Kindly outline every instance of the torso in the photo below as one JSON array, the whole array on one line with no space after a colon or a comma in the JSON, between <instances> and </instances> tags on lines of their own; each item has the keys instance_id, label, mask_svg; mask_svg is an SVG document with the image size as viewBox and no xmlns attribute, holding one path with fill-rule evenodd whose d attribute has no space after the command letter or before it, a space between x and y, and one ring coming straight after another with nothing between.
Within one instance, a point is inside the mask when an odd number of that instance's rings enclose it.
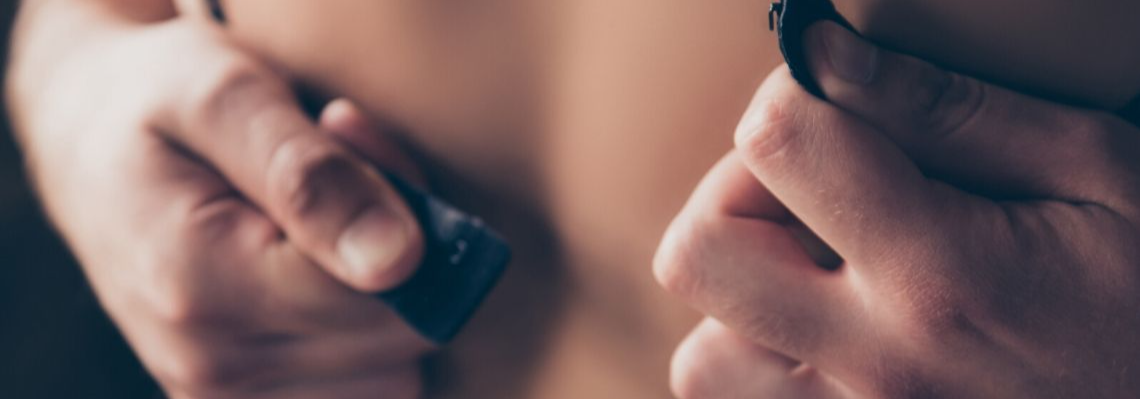
<instances>
[{"instance_id":1,"label":"torso","mask_svg":"<svg viewBox=\"0 0 1140 399\"><path fill-rule=\"evenodd\" d=\"M556 1L486 0L463 2L329 0L247 0L225 2L234 33L258 52L329 94L352 98L383 121L403 126L444 196L485 218L509 236L518 255L504 281L455 344L429 362L430 396L444 398L668 398L668 366L671 352L700 317L659 289L651 277L650 262L660 236L704 172L731 147L732 129L758 83L780 60L774 36L767 32L765 1L595 0ZM877 27L868 12L855 15L856 25Z\"/></svg>"},{"instance_id":2,"label":"torso","mask_svg":"<svg viewBox=\"0 0 1140 399\"><path fill-rule=\"evenodd\" d=\"M232 29L258 51L330 93L354 98L383 120L403 126L429 162L430 173L450 199L488 219L507 234L519 256L503 282L453 346L429 362L430 396L465 398L574 398L591 397L668 398L668 363L674 348L699 317L657 287L650 271L651 258L663 230L708 167L730 149L733 126L756 85L780 58L762 20L767 4L738 0L711 8L706 2L612 1L537 2L521 0L491 0L472 3L248 0L227 4ZM638 16L653 9L652 19Z\"/></svg>"}]
</instances>

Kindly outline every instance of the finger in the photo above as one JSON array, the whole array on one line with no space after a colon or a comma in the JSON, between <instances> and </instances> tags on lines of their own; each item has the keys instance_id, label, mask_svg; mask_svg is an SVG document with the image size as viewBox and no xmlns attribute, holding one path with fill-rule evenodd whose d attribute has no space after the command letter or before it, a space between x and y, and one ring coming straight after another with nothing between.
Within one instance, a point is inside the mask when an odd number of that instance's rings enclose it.
<instances>
[{"instance_id":1,"label":"finger","mask_svg":"<svg viewBox=\"0 0 1140 399\"><path fill-rule=\"evenodd\" d=\"M322 112L318 122L321 130L332 135L364 159L370 162L379 169L398 175L407 181L423 186L426 180L415 166L414 162L401 150L401 145L382 128L372 121L352 102L346 99L336 99L328 104Z\"/></svg>"},{"instance_id":2,"label":"finger","mask_svg":"<svg viewBox=\"0 0 1140 399\"><path fill-rule=\"evenodd\" d=\"M706 212L756 219L762 219L777 223L786 223L795 218L788 210L768 189L758 182L749 170L744 166L736 152L731 152L725 156L707 173L698 190L694 191L690 202L704 204L709 207Z\"/></svg>"},{"instance_id":3,"label":"finger","mask_svg":"<svg viewBox=\"0 0 1140 399\"><path fill-rule=\"evenodd\" d=\"M289 312L277 306L259 279L264 245L274 240L278 229L263 215L237 195L220 176L155 137L108 147L112 152L123 151L121 156L111 157L109 166L118 178L102 181L110 186L90 193L119 197L118 202L102 200L97 203L126 204L129 211L110 224L129 232L132 236L118 237L112 249L130 241L118 260L127 260L125 273L94 273L97 288L119 293L101 297L146 366L167 388L228 383L243 370L252 372L265 364L237 350L222 351L202 350L201 342L211 342L210 348L241 342L248 344L284 326ZM97 265L106 257L90 257L80 255ZM303 286L309 282L301 279L288 288ZM335 284L336 290L349 291L343 284Z\"/></svg>"},{"instance_id":4,"label":"finger","mask_svg":"<svg viewBox=\"0 0 1140 399\"><path fill-rule=\"evenodd\" d=\"M830 272L817 267L794 236L784 227L766 220L731 216L707 210L716 208L698 201L729 190L734 183L715 177L715 173L701 183L690 202L668 229L654 260L654 272L659 282L670 292L677 295L702 312L718 319L747 338L790 356L819 364L834 364L836 354L850 352L842 344L857 324L851 316L858 313L852 292L840 273Z\"/></svg>"},{"instance_id":5,"label":"finger","mask_svg":"<svg viewBox=\"0 0 1140 399\"><path fill-rule=\"evenodd\" d=\"M706 319L682 342L674 355L671 367L671 387L675 395L682 399L713 398L836 399L849 397L839 383L810 366L767 349L745 339L714 319Z\"/></svg>"},{"instance_id":6,"label":"finger","mask_svg":"<svg viewBox=\"0 0 1140 399\"><path fill-rule=\"evenodd\" d=\"M1127 128L1125 123L1107 115L1047 102L941 69L924 61L880 49L834 23L826 22L811 27L805 35L811 68L829 100L886 133L923 167L939 177L978 191L1004 196L1060 198L1083 202L1095 202L1101 193L1110 192L1131 174L1121 173L1111 164L1134 158L1123 153L1121 148L1139 148L1140 140L1136 134L1111 135L1113 129Z\"/></svg>"},{"instance_id":7,"label":"finger","mask_svg":"<svg viewBox=\"0 0 1140 399\"><path fill-rule=\"evenodd\" d=\"M235 336L270 331L311 332L315 324L342 331L373 327L374 323L397 320L386 306L369 296L360 295L323 271L290 242L279 240L280 230L273 222L233 191L221 177L204 166L159 143L154 150L134 149L145 154L142 164L130 165L138 179L133 181L137 211L149 216L145 219L122 221L139 235L138 257L143 263L136 274L118 276L133 289L149 295L145 300L126 304L131 310L142 307L157 308L161 321L187 327L189 333L212 329L232 332ZM147 188L141 194L137 187Z\"/></svg>"},{"instance_id":8,"label":"finger","mask_svg":"<svg viewBox=\"0 0 1140 399\"><path fill-rule=\"evenodd\" d=\"M116 223L133 234L127 240L132 243L119 258L137 261L132 273L100 273L96 278L110 277L114 280L109 286L131 293L142 294L143 298L127 295L112 295L107 298L124 298L133 302L108 305L109 309L130 309L146 315L157 312L162 321L177 324L204 324L225 325L236 331L249 331L277 317L260 312L262 303L251 299L246 283L261 284L254 278L257 265L262 263L264 244L273 241L280 232L263 214L240 197L219 175L158 139L143 141L145 147L130 146L114 150L134 153L123 157L127 162L111 167L121 171L119 179L109 180L111 194L131 209Z\"/></svg>"},{"instance_id":9,"label":"finger","mask_svg":"<svg viewBox=\"0 0 1140 399\"><path fill-rule=\"evenodd\" d=\"M166 321L185 326L203 327L189 330L220 328L237 336L247 333L258 334L268 331L287 331L291 333L348 332L396 323L399 319L384 304L369 296L363 296L324 271L291 242L279 240L280 229L262 213L244 200L216 173L160 143L154 151L135 151L148 154L146 164L132 168L141 172L141 181L131 182L155 195L138 195L141 207L154 209L143 213L156 216L132 223L130 227L151 241L141 246L147 260L148 290L164 300L153 300L145 305L159 307Z\"/></svg>"},{"instance_id":10,"label":"finger","mask_svg":"<svg viewBox=\"0 0 1140 399\"><path fill-rule=\"evenodd\" d=\"M954 222L972 212L972 203L946 187L927 180L912 162L885 136L861 120L812 96L800 88L785 70L781 69L772 74L761 88L737 131L736 144L737 153L758 180L796 216L849 263L867 266L882 265L884 259L896 258L902 252L928 253L942 245L945 240L928 227Z\"/></svg>"},{"instance_id":11,"label":"finger","mask_svg":"<svg viewBox=\"0 0 1140 399\"><path fill-rule=\"evenodd\" d=\"M92 180L107 185L98 190L88 190L90 203L119 204L127 213L116 213L117 206L107 210L114 220L100 219L94 226L119 226L115 229L85 232L103 244L94 255L86 245L76 246L77 254L86 266L103 271L90 275L112 317L119 322L125 335L153 372L164 372L167 357L153 354L170 352L165 350L153 351L146 348L168 348L175 334L153 334L173 326L189 334L196 334L209 327L224 326L236 336L256 333L279 318L263 311L261 304L249 298L249 291L241 288L241 282L248 280L249 265L259 263L260 252L246 250L275 235L277 230L265 217L238 196L221 177L157 139L145 139L108 146L110 152L120 154L108 158L108 167L117 178ZM107 249L113 250L120 265L105 265ZM125 267L124 272L113 272L103 267Z\"/></svg>"},{"instance_id":12,"label":"finger","mask_svg":"<svg viewBox=\"0 0 1140 399\"><path fill-rule=\"evenodd\" d=\"M363 291L377 291L393 287L409 276L419 260L423 250L422 237L416 220L397 194L375 170L328 135L320 133L295 102L289 89L280 78L258 64L235 55L221 55L238 61L220 61L221 66L211 66L194 76L207 76L187 91L192 94L173 111L163 130L173 139L210 163L283 228L286 237L344 283Z\"/></svg>"},{"instance_id":13,"label":"finger","mask_svg":"<svg viewBox=\"0 0 1140 399\"><path fill-rule=\"evenodd\" d=\"M335 379L358 370L410 363L433 347L399 320L389 308L368 296L360 295L322 271L298 252L264 234L254 223L246 223L222 213L204 217L175 243L185 252L203 254L186 256L187 264L172 270L177 272L156 288L165 291L166 305L160 313L157 325L148 325L149 329L133 330L128 334L140 350L150 370L160 376L167 386L228 391L271 385L302 385L324 379ZM264 245L283 246L281 250L265 250ZM168 331L162 335L152 331Z\"/></svg>"},{"instance_id":14,"label":"finger","mask_svg":"<svg viewBox=\"0 0 1140 399\"><path fill-rule=\"evenodd\" d=\"M760 184L742 162L736 152L731 152L718 162L705 178L707 186L716 188L694 192L695 197L690 201L711 205L710 212L743 218L764 219L787 227L789 231L801 244L814 261L821 266L833 270L841 266L842 260L778 201L767 188Z\"/></svg>"}]
</instances>

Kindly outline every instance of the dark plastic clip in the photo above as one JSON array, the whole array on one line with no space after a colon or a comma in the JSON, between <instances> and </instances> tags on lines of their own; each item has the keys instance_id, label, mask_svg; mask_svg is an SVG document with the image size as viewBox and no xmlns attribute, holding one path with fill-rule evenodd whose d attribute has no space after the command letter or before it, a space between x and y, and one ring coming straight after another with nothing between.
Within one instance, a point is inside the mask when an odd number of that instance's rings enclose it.
<instances>
[{"instance_id":1,"label":"dark plastic clip","mask_svg":"<svg viewBox=\"0 0 1140 399\"><path fill-rule=\"evenodd\" d=\"M422 336L438 344L448 343L473 314L496 283L508 264L510 257L509 248L503 239L477 218L467 215L439 199L421 192L398 178L388 175L388 179L406 202L419 222L425 239L425 255L418 269L408 281L393 290L377 295Z\"/></svg>"}]
</instances>

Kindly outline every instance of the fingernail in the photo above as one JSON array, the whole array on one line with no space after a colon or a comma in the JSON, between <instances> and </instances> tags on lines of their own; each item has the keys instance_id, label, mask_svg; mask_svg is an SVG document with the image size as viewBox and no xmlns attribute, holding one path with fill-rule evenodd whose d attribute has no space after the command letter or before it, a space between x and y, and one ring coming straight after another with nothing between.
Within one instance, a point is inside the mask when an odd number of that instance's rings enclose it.
<instances>
[{"instance_id":1,"label":"fingernail","mask_svg":"<svg viewBox=\"0 0 1140 399\"><path fill-rule=\"evenodd\" d=\"M816 28L820 30L823 37L823 43L833 70L838 77L851 83L860 84L868 84L874 79L879 63L879 52L876 47L845 28L833 23L826 23Z\"/></svg>"},{"instance_id":2,"label":"fingernail","mask_svg":"<svg viewBox=\"0 0 1140 399\"><path fill-rule=\"evenodd\" d=\"M412 231L406 222L393 211L381 206L374 206L357 217L342 234L337 243L339 254L353 276L370 279L391 269L409 247Z\"/></svg>"}]
</instances>

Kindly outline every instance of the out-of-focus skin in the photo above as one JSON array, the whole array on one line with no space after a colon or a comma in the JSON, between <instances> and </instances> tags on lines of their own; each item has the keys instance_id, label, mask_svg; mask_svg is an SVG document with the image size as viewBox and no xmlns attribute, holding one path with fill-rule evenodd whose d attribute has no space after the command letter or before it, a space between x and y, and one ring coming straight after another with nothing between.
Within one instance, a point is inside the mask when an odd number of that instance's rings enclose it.
<instances>
[{"instance_id":1,"label":"out-of-focus skin","mask_svg":"<svg viewBox=\"0 0 1140 399\"><path fill-rule=\"evenodd\" d=\"M382 391L385 397L413 399L421 394L420 361L433 348L373 295L402 283L416 268L424 246L414 217L375 167L413 179L412 163L385 134L348 101L328 104L317 122L302 110L283 77L244 52L206 19L177 13L170 2L143 0L35 0L22 3L4 95L33 181L47 213L80 262L98 298L150 372L171 398L372 398Z\"/></svg>"},{"instance_id":2,"label":"out-of-focus skin","mask_svg":"<svg viewBox=\"0 0 1140 399\"><path fill-rule=\"evenodd\" d=\"M755 85L779 61L777 48L758 18L767 6L748 0L717 3L589 0L559 2L511 0L473 2L245 0L226 2L231 31L253 49L305 81L356 100L384 122L398 124L429 157L428 171L444 194L505 230L517 250L534 253L532 236L548 228L557 248L519 259L484 308L449 351L448 392L452 397L657 398L668 396L668 362L674 346L699 318L660 289L646 270L661 233L708 166L731 147L731 132ZM518 209L532 209L519 220Z\"/></svg>"},{"instance_id":3,"label":"out-of-focus skin","mask_svg":"<svg viewBox=\"0 0 1140 399\"><path fill-rule=\"evenodd\" d=\"M230 18L229 30L252 50L309 85L356 100L380 121L404 127L408 141L422 152L437 186L455 201L503 226L527 254L449 353L445 393L460 397L502 397L505 393L538 397L665 397L667 358L697 318L659 291L646 270L661 233L705 170L731 147L731 133L754 88L779 60L774 36L766 31L767 2L750 0L711 2L628 0L426 2L422 1L290 0L223 1ZM1131 73L1140 62L1125 50L1139 28L1123 15L1138 7L1126 1L1104 2L1073 12L1066 1L940 1L848 1L839 6L873 38L989 77L1114 108L1136 94L1140 76ZM537 331L541 337L527 357L512 343ZM534 250L535 230L553 236L552 246ZM512 327L503 320L542 320L547 327ZM1091 48L1097 62L1075 62ZM1095 42L1094 46L1074 45L1056 38ZM1105 41L1093 32L1114 32ZM557 315L538 319L541 311Z\"/></svg>"},{"instance_id":4,"label":"out-of-focus skin","mask_svg":"<svg viewBox=\"0 0 1140 399\"><path fill-rule=\"evenodd\" d=\"M664 228L707 168L730 147L730 134L758 82L780 59L763 22L767 4L751 0L714 2L627 0L530 1L494 0L462 2L325 0L227 0L232 34L249 49L310 87L356 100L376 121L406 129L402 139L419 151L430 178L455 202L492 220L513 238L520 261L454 348L429 365L429 395L445 397L661 397L667 395L667 359L698 317L659 290L646 268ZM416 371L408 367L425 348L373 300L344 286L374 290L385 284L348 277L325 234L314 234L279 202L265 200L255 181L270 170L241 162L258 159L256 148L223 145L250 131L208 128L211 118L190 119L194 128L161 124L161 110L257 110L257 103L286 104L288 111L261 118L292 122L248 127L272 138L285 131L317 133L288 102L280 77L237 51L213 30L182 19L163 25L140 24L174 17L170 5L158 0L109 0L99 3L135 22L92 29L89 4L56 8L49 14L55 33L38 33L13 74L21 84L10 91L23 141L47 207L84 263L104 302L154 373L178 397L208 397L260 378L287 383L236 387L273 397L307 396L368 396L375 392L415 394ZM1104 2L1071 13L1055 0L1014 15L1000 9L1022 3L915 1L842 4L873 38L989 76L1114 107L1136 92L1126 45L1135 33L1126 2ZM217 318L244 319L251 314L281 317L316 332L295 340L266 339L269 350L242 341L213 344L249 333ZM1034 41L1046 20L1059 35L1113 30L1117 35L1092 35L1091 46L1050 46ZM272 95L217 105L250 81L219 79L193 84L213 67L224 76L253 78L252 87L269 88ZM219 211L188 222L186 208L218 198L243 220ZM165 139L192 141L201 160L173 150ZM256 261L264 248L284 248L289 262ZM329 328L331 309L344 312L358 328ZM368 152L366 133L344 137L381 165L387 158ZM252 323L255 338L280 337L269 323ZM344 184L367 193L383 192L383 183L367 179L367 184ZM294 279L260 278L277 267L297 272ZM232 190L257 200L271 215L260 215ZM178 89L186 85L218 95L199 99ZM978 35L997 31L1025 34L1007 41ZM296 303L308 310L296 315L276 305ZM302 234L280 238L277 223ZM323 159L358 161L336 150ZM1097 61L1088 65L1071 61L1090 52ZM247 302L252 291L277 300ZM951 16L954 22L935 27L938 15ZM239 126L248 114L226 113ZM283 364L285 368L255 367L259 362ZM142 280L170 289L146 290ZM291 353L275 363L265 354ZM218 239L226 233L254 241ZM332 219L306 218L316 227ZM240 219L244 229L220 224ZM285 373L266 377L255 374L267 370ZM24 19L24 27L50 27ZM224 268L231 263L265 268ZM383 333L399 339L372 341ZM119 102L100 101L111 92Z\"/></svg>"}]
</instances>

